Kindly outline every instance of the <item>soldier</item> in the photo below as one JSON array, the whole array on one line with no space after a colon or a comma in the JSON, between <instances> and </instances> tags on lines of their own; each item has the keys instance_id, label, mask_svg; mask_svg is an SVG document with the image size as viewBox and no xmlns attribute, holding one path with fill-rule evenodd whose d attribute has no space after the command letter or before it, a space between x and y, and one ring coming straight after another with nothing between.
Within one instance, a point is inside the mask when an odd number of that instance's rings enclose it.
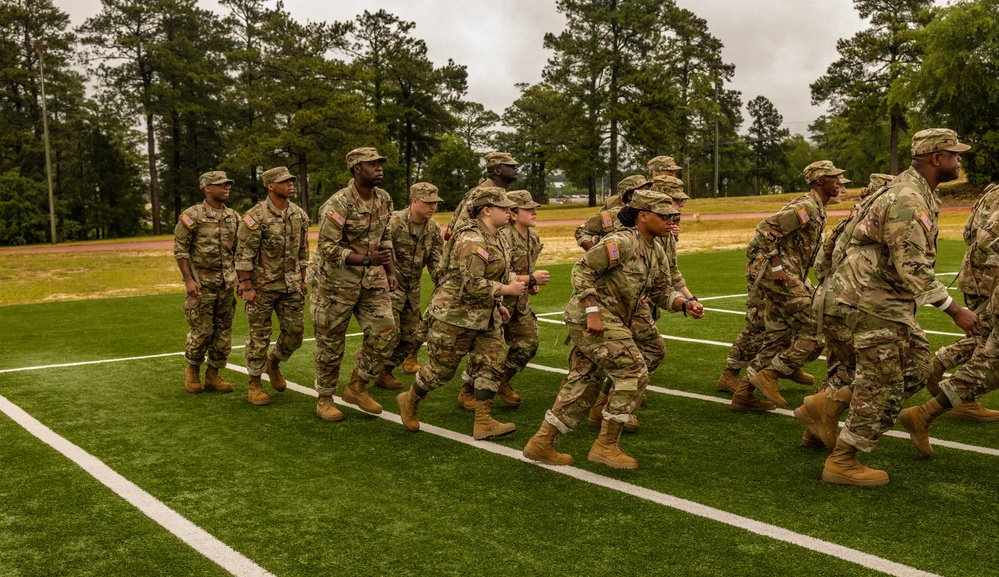
<instances>
[{"instance_id":1,"label":"soldier","mask_svg":"<svg viewBox=\"0 0 999 577\"><path fill-rule=\"evenodd\" d=\"M651 182L642 175L632 175L622 179L618 184L617 188L618 194L614 197L618 199L613 206L603 209L596 214L590 217L583 223L577 227L574 234L577 244L585 250L589 250L604 236L621 226L620 221L616 218L621 207L628 204L636 190L651 188Z\"/></svg>"},{"instance_id":2,"label":"soldier","mask_svg":"<svg viewBox=\"0 0 999 577\"><path fill-rule=\"evenodd\" d=\"M691 306L703 309L698 300L690 291L682 274L679 270L677 262L677 244L681 226L679 213L673 217L673 226L670 235L659 240L663 247L670 265L671 275L674 289L684 295L685 299L692 302ZM684 193L684 185L681 179L666 173L673 173L680 168L674 164L670 157L662 157L669 161L668 167L674 166L676 170L668 168L664 170L653 171L651 190L662 192L670 196L673 202L673 206L680 214L689 196ZM649 162L649 166L655 166L654 159Z\"/></svg>"},{"instance_id":3,"label":"soldier","mask_svg":"<svg viewBox=\"0 0 999 577\"><path fill-rule=\"evenodd\" d=\"M566 308L564 319L573 347L569 357L569 370L553 407L547 412L542 425L522 452L526 458L551 465L567 465L572 463L572 456L557 452L552 443L559 435L567 433L577 426L598 396L600 383L606 374L613 383L603 414L600 433L590 450L588 459L614 468L638 469L638 461L620 450L618 441L624 425L639 406L642 394L649 381L648 370L630 331L631 318L642 299L648 298L658 305L676 310L687 310L688 302L666 282L661 282L662 274L669 275L664 251L653 241L670 233L673 215L677 214L669 197L662 193L641 190L635 192L630 204L620 209L618 216L624 226L603 238L574 265L572 272L573 294Z\"/></svg>"},{"instance_id":4,"label":"soldier","mask_svg":"<svg viewBox=\"0 0 999 577\"><path fill-rule=\"evenodd\" d=\"M470 213L467 204L476 189L481 186L489 186L498 187L506 190L518 177L518 162L514 160L511 154L503 152L494 152L485 155L487 178L476 187L468 191L455 209L451 220L444 235L445 241L449 239L459 225L470 218Z\"/></svg>"},{"instance_id":5,"label":"soldier","mask_svg":"<svg viewBox=\"0 0 999 577\"><path fill-rule=\"evenodd\" d=\"M367 384L377 378L391 352L395 334L390 293L398 287L392 260L392 242L388 226L393 206L390 194L376 186L383 180L383 165L386 159L371 147L353 149L346 156L346 166L353 176L347 187L336 192L319 209L319 238L312 265L316 277L310 305L310 315L314 325L316 341L315 355L317 401L316 414L325 421L338 421L344 418L332 399L337 389L340 367L344 355L346 331L352 315L356 318L364 335L362 346L354 353L355 364L348 383L342 393L343 400L370 414L379 415L383 408L367 393Z\"/></svg>"},{"instance_id":6,"label":"soldier","mask_svg":"<svg viewBox=\"0 0 999 577\"><path fill-rule=\"evenodd\" d=\"M808 271L812 266L826 218L825 206L840 194L842 169L836 168L831 161L818 161L807 166L802 172L811 192L793 200L774 215L761 222L747 249L747 255L751 260L762 261L762 270L756 281L759 295L765 302L764 322L765 330L758 353L747 369L749 383L780 408L787 405L780 393L777 378L782 377L804 384L814 383L814 378L800 370L804 364L818 357L822 348L821 336L811 305L813 289L808 278ZM751 392L745 382L740 382L731 404L732 410L746 410L747 403L755 408L759 404L749 399Z\"/></svg>"},{"instance_id":7,"label":"soldier","mask_svg":"<svg viewBox=\"0 0 999 577\"><path fill-rule=\"evenodd\" d=\"M525 292L529 279L528 275L517 275L511 269L508 249L498 231L509 222L509 208L515 204L506 197L504 189L490 186L479 186L469 200L471 218L459 225L445 248L440 268L440 282L426 311L431 320L428 331L428 362L422 366L412 387L396 397L402 421L407 430L419 431L418 405L427 393L447 383L453 376L462 358L469 354L467 371L474 383L475 413L473 435L474 439L485 439L509 434L517 429L513 423L501 423L492 418L493 399L499 389L504 364L504 350L501 324L510 319L511 313L503 303L503 296L518 296Z\"/></svg>"},{"instance_id":8,"label":"soldier","mask_svg":"<svg viewBox=\"0 0 999 577\"><path fill-rule=\"evenodd\" d=\"M375 385L388 389L401 389L404 384L392 375L392 369L401 363L404 371L413 374L421 369L416 356L422 342L417 335L421 318L421 279L424 267L429 271L436 284L444 243L440 227L432 218L441 199L436 186L421 181L410 188L410 206L393 213L389 223L390 236L393 248L395 273L398 285L391 295L396 338L391 346L392 352Z\"/></svg>"},{"instance_id":9,"label":"soldier","mask_svg":"<svg viewBox=\"0 0 999 577\"><path fill-rule=\"evenodd\" d=\"M677 164L671 156L657 156L648 161L647 166L651 175L651 180L661 177L676 177L676 173L683 168Z\"/></svg>"},{"instance_id":10,"label":"soldier","mask_svg":"<svg viewBox=\"0 0 999 577\"><path fill-rule=\"evenodd\" d=\"M260 375L266 372L274 389L280 392L286 389L286 381L279 368L302 344L304 329L304 298L307 292L305 277L309 254L308 231L310 220L307 213L290 200L295 194L294 184L297 178L282 165L266 171L260 176L269 194L265 199L248 210L239 224L235 265L249 325L245 354L249 382L248 399L253 405L267 405L272 401L261 385ZM272 315L276 312L281 331L273 351L268 353L272 329Z\"/></svg>"},{"instance_id":11,"label":"soldier","mask_svg":"<svg viewBox=\"0 0 999 577\"><path fill-rule=\"evenodd\" d=\"M929 345L918 326L915 315L917 296L947 313L968 334L978 333L978 316L954 302L933 272L936 254L937 218L940 202L935 191L939 183L956 179L960 169L959 153L970 148L959 142L954 130L930 129L917 132L912 139L912 165L886 188L869 198L838 241L835 253L842 253L816 301L824 300L827 312L832 305L841 312L846 330L852 335L852 352L857 358L848 418L825 465L821 479L827 482L854 485L883 485L890 481L886 472L866 467L855 459L857 450L872 452L882 434L892 427L903 402L924 384L931 368ZM815 424L822 416L810 413L807 420Z\"/></svg>"},{"instance_id":12,"label":"soldier","mask_svg":"<svg viewBox=\"0 0 999 577\"><path fill-rule=\"evenodd\" d=\"M235 305L234 289L237 285L234 263L238 214L223 203L228 199L233 181L220 171L211 171L200 175L199 183L206 200L183 211L175 229L174 256L182 273L187 296L184 306L185 316L190 326L186 341L185 358L188 364L185 373L185 388L190 394L203 391L200 375L200 365L208 354L204 385L204 389L225 393L233 391L232 385L219 377L218 371L226 365L231 348L231 336Z\"/></svg>"}]
</instances>

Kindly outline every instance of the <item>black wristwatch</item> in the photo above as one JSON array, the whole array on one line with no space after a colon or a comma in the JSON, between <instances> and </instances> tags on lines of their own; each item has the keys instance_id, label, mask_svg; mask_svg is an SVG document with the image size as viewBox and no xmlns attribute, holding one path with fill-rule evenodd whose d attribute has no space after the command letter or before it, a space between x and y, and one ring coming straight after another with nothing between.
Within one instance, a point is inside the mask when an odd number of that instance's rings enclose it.
<instances>
[{"instance_id":1,"label":"black wristwatch","mask_svg":"<svg viewBox=\"0 0 999 577\"><path fill-rule=\"evenodd\" d=\"M365 267L369 267L371 263L369 255L365 254L362 259L361 264Z\"/></svg>"},{"instance_id":2,"label":"black wristwatch","mask_svg":"<svg viewBox=\"0 0 999 577\"><path fill-rule=\"evenodd\" d=\"M538 284L536 279L533 274L529 274L529 278L528 287L534 287Z\"/></svg>"}]
</instances>

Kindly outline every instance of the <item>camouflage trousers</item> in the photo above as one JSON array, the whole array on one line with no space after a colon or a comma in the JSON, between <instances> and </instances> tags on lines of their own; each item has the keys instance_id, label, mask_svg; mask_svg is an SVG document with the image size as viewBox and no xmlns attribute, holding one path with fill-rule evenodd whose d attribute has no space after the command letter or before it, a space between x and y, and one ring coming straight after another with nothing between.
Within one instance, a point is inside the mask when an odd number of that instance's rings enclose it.
<instances>
[{"instance_id":1,"label":"camouflage trousers","mask_svg":"<svg viewBox=\"0 0 999 577\"><path fill-rule=\"evenodd\" d=\"M649 304L645 303L638 306L632 319L630 325L633 340L642 354L649 375L653 374L665 357L665 342L656 323L656 315Z\"/></svg>"},{"instance_id":2,"label":"camouflage trousers","mask_svg":"<svg viewBox=\"0 0 999 577\"><path fill-rule=\"evenodd\" d=\"M954 373L952 377L941 382L940 387L954 406L974 401L983 395L999 387L999 332L991 325L987 332L981 332L976 339L978 344L970 360Z\"/></svg>"},{"instance_id":3,"label":"camouflage trousers","mask_svg":"<svg viewBox=\"0 0 999 577\"><path fill-rule=\"evenodd\" d=\"M413 349L421 344L425 339L425 331L422 341L419 337L421 322L421 312L412 306L407 298L400 308L393 303L394 335L390 347L391 353L384 365L392 368L402 363Z\"/></svg>"},{"instance_id":4,"label":"camouflage trousers","mask_svg":"<svg viewBox=\"0 0 999 577\"><path fill-rule=\"evenodd\" d=\"M341 365L344 356L346 332L352 316L356 318L363 333L363 342L354 355L356 373L365 381L371 381L375 379L391 353L395 331L390 296L387 288L340 288L331 293L321 290L313 291L310 304L310 315L314 328L316 343L314 354L316 374L315 388L320 395L332 395L336 393Z\"/></svg>"},{"instance_id":5,"label":"camouflage trousers","mask_svg":"<svg viewBox=\"0 0 999 577\"><path fill-rule=\"evenodd\" d=\"M198 365L205 361L206 353L208 357L207 365L217 368L224 368L232 347L231 339L236 303L233 289L217 289L202 286L200 296L186 298L184 305L185 316L190 328L186 338L185 357L189 364Z\"/></svg>"},{"instance_id":6,"label":"camouflage trousers","mask_svg":"<svg viewBox=\"0 0 999 577\"><path fill-rule=\"evenodd\" d=\"M264 372L265 364L272 333L272 314L276 312L280 329L280 333L274 348L274 355L281 362L287 361L294 352L302 346L304 332L304 296L300 291L282 292L261 291L257 293L256 304L246 303L245 310L248 322L248 335L246 340L245 357L248 374L252 376L259 376Z\"/></svg>"},{"instance_id":7,"label":"camouflage trousers","mask_svg":"<svg viewBox=\"0 0 999 577\"><path fill-rule=\"evenodd\" d=\"M508 349L506 354L505 367L518 372L523 370L536 354L539 347L538 325L535 313L529 309L527 313L511 310L512 315L510 320L503 325L503 336Z\"/></svg>"},{"instance_id":8,"label":"camouflage trousers","mask_svg":"<svg viewBox=\"0 0 999 577\"><path fill-rule=\"evenodd\" d=\"M852 343L856 356L856 368L850 412L838 438L864 452L872 451L883 434L891 429L905 401L923 387L931 369L930 346L923 331L905 324L878 318L868 314L850 314L845 318L853 336Z\"/></svg>"},{"instance_id":9,"label":"camouflage trousers","mask_svg":"<svg viewBox=\"0 0 999 577\"><path fill-rule=\"evenodd\" d=\"M504 346L502 329L498 326L482 330L471 329L450 324L430 316L427 338L428 362L422 365L415 379L415 384L425 391L432 391L442 386L452 379L463 357L467 354L468 360L465 371L472 382L475 389L498 392L504 364Z\"/></svg>"},{"instance_id":10,"label":"camouflage trousers","mask_svg":"<svg viewBox=\"0 0 999 577\"><path fill-rule=\"evenodd\" d=\"M817 319L812 307L811 295L801 286L784 288L764 282L760 284L761 295L765 302L764 322L765 330L758 353L749 365L748 372L752 375L770 365L779 373L787 375L802 367L820 356L823 348L822 339L817 330Z\"/></svg>"},{"instance_id":11,"label":"camouflage trousers","mask_svg":"<svg viewBox=\"0 0 999 577\"><path fill-rule=\"evenodd\" d=\"M937 350L936 357L947 371L968 362L972 357L979 343L979 337L964 337L952 344ZM964 297L967 308L973 311L982 308L979 314L981 321L980 335L988 334L993 325L993 318L987 307L981 307L989 301L988 297L973 295L965 293Z\"/></svg>"},{"instance_id":12,"label":"camouflage trousers","mask_svg":"<svg viewBox=\"0 0 999 577\"><path fill-rule=\"evenodd\" d=\"M828 390L830 395L845 387L852 387L856 372L856 355L853 344L853 332L851 327L857 323L855 317L849 321L845 318L825 312L823 319L823 325L822 329L825 340L827 361L826 378L818 390ZM858 314L854 309L850 314L854 316Z\"/></svg>"},{"instance_id":13,"label":"camouflage trousers","mask_svg":"<svg viewBox=\"0 0 999 577\"><path fill-rule=\"evenodd\" d=\"M765 311L765 302L760 298L754 277L747 278L748 286L744 327L732 345L727 358L727 367L733 369L742 369L748 367L760 350L765 329L764 315Z\"/></svg>"},{"instance_id":14,"label":"camouflage trousers","mask_svg":"<svg viewBox=\"0 0 999 577\"><path fill-rule=\"evenodd\" d=\"M603 413L604 419L626 423L640 404L642 395L649 383L649 376L643 356L632 338L613 340L589 335L585 326L567 322L566 327L573 346L569 356L569 374L563 381L554 405L546 414L545 419L561 432L566 433L578 426L587 414L600 393L600 387L605 375L611 379L612 385Z\"/></svg>"}]
</instances>

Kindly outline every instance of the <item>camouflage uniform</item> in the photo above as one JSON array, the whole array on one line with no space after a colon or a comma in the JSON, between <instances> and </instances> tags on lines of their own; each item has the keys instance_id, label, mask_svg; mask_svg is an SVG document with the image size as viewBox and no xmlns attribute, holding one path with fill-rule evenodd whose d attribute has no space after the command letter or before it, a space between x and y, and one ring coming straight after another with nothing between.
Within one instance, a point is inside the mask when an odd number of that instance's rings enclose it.
<instances>
[{"instance_id":1,"label":"camouflage uniform","mask_svg":"<svg viewBox=\"0 0 999 577\"><path fill-rule=\"evenodd\" d=\"M188 296L184 304L185 316L191 328L186 338L185 357L189 364L200 365L208 354L208 365L217 368L224 368L231 350L231 337L235 306L234 288L238 285L234 264L238 214L226 206L216 211L205 201L184 211L175 227L174 256L177 260L188 259L194 278L200 288L200 296Z\"/></svg>"},{"instance_id":2,"label":"camouflage uniform","mask_svg":"<svg viewBox=\"0 0 999 577\"><path fill-rule=\"evenodd\" d=\"M481 187L493 187L506 188L487 177L474 188L467 191L464 196L455 209L451 220L446 228L445 239L449 239L460 225L471 218L470 213L471 206L469 203L476 190ZM514 160L510 154L502 152L495 152L486 155L486 167L487 171L498 165L503 164L515 166L519 166L518 162Z\"/></svg>"},{"instance_id":3,"label":"camouflage uniform","mask_svg":"<svg viewBox=\"0 0 999 577\"><path fill-rule=\"evenodd\" d=\"M546 413L545 420L563 433L575 428L597 398L603 375L609 376L614 384L602 414L605 420L628 423L640 403L641 397L649 381L647 366L636 346L631 328L632 320L642 298L647 296L654 304L669 308L681 294L673 290L670 282L662 282L663 275L668 275L668 264L660 245L646 241L637 228L624 227L604 237L575 264L572 270L573 294L566 308L564 319L573 346L569 359L569 375L564 379L554 406ZM641 191L636 193L631 206L644 207L647 200L649 208L641 208L667 215L678 214L666 195ZM586 314L583 300L591 296L598 304L604 328L603 336L595 337L586 331Z\"/></svg>"},{"instance_id":4,"label":"camouflage uniform","mask_svg":"<svg viewBox=\"0 0 999 577\"><path fill-rule=\"evenodd\" d=\"M302 345L304 330L304 296L301 291L302 269L306 268L309 256L308 231L310 220L307 213L290 200L286 211L278 210L269 197L247 210L238 227L235 270L251 272L250 280L256 293L256 304L245 303L249 329L246 342L245 355L248 374L256 377L263 373L272 331L272 313L277 312L280 331L273 354L277 360L284 362Z\"/></svg>"},{"instance_id":5,"label":"camouflage uniform","mask_svg":"<svg viewBox=\"0 0 999 577\"><path fill-rule=\"evenodd\" d=\"M731 346L726 362L726 366L731 369L739 370L747 368L760 351L765 331L765 302L757 288L757 279L766 274L763 267L768 266L767 259L751 257L746 269L747 290L746 311L744 319L744 327Z\"/></svg>"},{"instance_id":6,"label":"camouflage uniform","mask_svg":"<svg viewBox=\"0 0 999 577\"><path fill-rule=\"evenodd\" d=\"M504 303L512 317L503 326L504 339L508 347L505 364L507 370L522 371L535 355L539 346L537 318L530 304L529 296L525 290L525 294L518 296L504 296ZM527 231L527 237L522 236L512 223L498 231L509 250L512 273L519 275L528 275L532 274L543 246L537 233L531 227ZM538 205L531 200L530 203L518 202L518 207L534 208ZM507 197L516 202L520 200L512 193ZM523 190L529 200L531 194Z\"/></svg>"},{"instance_id":7,"label":"camouflage uniform","mask_svg":"<svg viewBox=\"0 0 999 577\"><path fill-rule=\"evenodd\" d=\"M428 219L421 228L412 222L410 208L393 212L389 226L389 235L392 242L395 274L398 284L396 290L391 293L393 313L396 329L396 337L392 344L392 354L386 366L394 367L403 362L411 350L426 338L419 335L421 320L421 280L424 267L428 270L436 285L440 277L438 269L443 254L444 242L441 229L433 219ZM418 183L410 194L427 202L440 202L435 186L432 191L417 188L422 183Z\"/></svg>"},{"instance_id":8,"label":"camouflage uniform","mask_svg":"<svg viewBox=\"0 0 999 577\"><path fill-rule=\"evenodd\" d=\"M388 228L393 206L391 198L385 190L376 187L373 191L374 197L370 203L364 201L357 192L355 181L351 180L348 186L336 192L321 207L319 213L319 236L311 267L316 277L310 300L310 316L314 326L316 345L314 354L316 371L315 387L320 396L329 396L336 393L340 368L345 350L345 335L352 315L356 317L364 336L363 344L355 353L355 371L365 381L375 380L392 350L395 330L386 272L383 266L353 266L346 263L347 256L353 253L368 254L371 245L377 245L379 249L392 249L393 245Z\"/></svg>"}]
</instances>

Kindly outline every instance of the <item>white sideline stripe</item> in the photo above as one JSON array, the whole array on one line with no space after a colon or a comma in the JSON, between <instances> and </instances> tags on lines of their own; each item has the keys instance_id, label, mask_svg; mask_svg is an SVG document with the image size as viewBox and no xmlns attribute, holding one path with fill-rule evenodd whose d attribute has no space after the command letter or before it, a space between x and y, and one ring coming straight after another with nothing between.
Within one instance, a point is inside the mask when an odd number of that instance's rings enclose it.
<instances>
[{"instance_id":1,"label":"white sideline stripe","mask_svg":"<svg viewBox=\"0 0 999 577\"><path fill-rule=\"evenodd\" d=\"M98 481L189 546L233 575L239 577L274 577L272 574L203 529L194 524L78 446L59 435L0 394L0 410L34 436L76 464Z\"/></svg>"},{"instance_id":2,"label":"white sideline stripe","mask_svg":"<svg viewBox=\"0 0 999 577\"><path fill-rule=\"evenodd\" d=\"M696 516L833 557L890 575L901 577L940 577L934 574L840 545L735 514L719 509L604 476L571 466L549 466L527 459L519 450L486 441L476 441L470 436L422 422L419 431L424 432L475 448L510 458L579 480L626 494ZM310 396L317 397L316 391L288 381L288 388ZM384 411L377 417L402 426L401 419L397 414ZM245 368L230 364L227 368L245 374ZM560 372L565 370L537 365L527 366ZM354 405L346 403L336 396L336 402L358 410Z\"/></svg>"}]
</instances>

